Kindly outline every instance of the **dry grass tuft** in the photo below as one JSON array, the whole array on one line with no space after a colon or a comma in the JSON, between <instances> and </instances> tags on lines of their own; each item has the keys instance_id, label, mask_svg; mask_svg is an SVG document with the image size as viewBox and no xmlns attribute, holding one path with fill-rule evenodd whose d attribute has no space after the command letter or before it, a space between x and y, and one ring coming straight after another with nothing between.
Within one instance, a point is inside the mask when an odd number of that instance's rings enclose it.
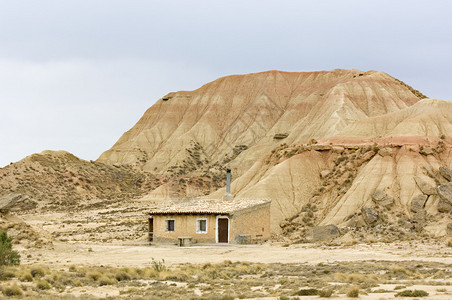
<instances>
[{"instance_id":1,"label":"dry grass tuft","mask_svg":"<svg viewBox=\"0 0 452 300\"><path fill-rule=\"evenodd\" d=\"M4 295L9 297L14 296L21 296L23 295L23 291L22 290L17 284L13 284L12 286L8 286L4 288L3 289L2 291Z\"/></svg>"},{"instance_id":2,"label":"dry grass tuft","mask_svg":"<svg viewBox=\"0 0 452 300\"><path fill-rule=\"evenodd\" d=\"M319 297L324 298L328 298L332 296L334 290L331 288L327 288L325 289L319 290L319 294L318 292Z\"/></svg>"},{"instance_id":3,"label":"dry grass tuft","mask_svg":"<svg viewBox=\"0 0 452 300\"><path fill-rule=\"evenodd\" d=\"M34 278L39 277L43 277L49 272L44 267L38 266L37 267L33 267L30 271L30 273Z\"/></svg>"},{"instance_id":4,"label":"dry grass tuft","mask_svg":"<svg viewBox=\"0 0 452 300\"><path fill-rule=\"evenodd\" d=\"M38 282L37 280L36 286L38 289L43 290L47 290L51 289L51 286L49 282L45 280L39 280Z\"/></svg>"},{"instance_id":5,"label":"dry grass tuft","mask_svg":"<svg viewBox=\"0 0 452 300\"><path fill-rule=\"evenodd\" d=\"M360 292L358 287L354 286L355 287L350 287L347 291L346 295L348 296L346 297L354 298L358 298L359 296L359 292Z\"/></svg>"},{"instance_id":6,"label":"dry grass tuft","mask_svg":"<svg viewBox=\"0 0 452 300\"><path fill-rule=\"evenodd\" d=\"M99 281L99 286L112 285L116 284L117 282L116 280L107 276L103 275L100 279L99 277L98 283Z\"/></svg>"}]
</instances>

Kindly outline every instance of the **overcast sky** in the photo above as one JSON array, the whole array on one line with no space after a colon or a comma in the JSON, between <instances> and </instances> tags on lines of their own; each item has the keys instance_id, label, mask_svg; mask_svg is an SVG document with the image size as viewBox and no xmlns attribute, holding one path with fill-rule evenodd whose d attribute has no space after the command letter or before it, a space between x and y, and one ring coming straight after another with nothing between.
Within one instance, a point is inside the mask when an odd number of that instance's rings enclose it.
<instances>
[{"instance_id":1,"label":"overcast sky","mask_svg":"<svg viewBox=\"0 0 452 300\"><path fill-rule=\"evenodd\" d=\"M81 0L74 1L58 0L0 0L0 167L46 149L68 151L83 159L95 159L114 144L123 132L131 128L155 101L170 91L192 90L221 76L270 70L299 71L331 70L337 68L383 71L406 82L430 97L452 100L451 72L452 66L452 1L408 1L324 0L320 1L212 0L193 1Z\"/></svg>"}]
</instances>

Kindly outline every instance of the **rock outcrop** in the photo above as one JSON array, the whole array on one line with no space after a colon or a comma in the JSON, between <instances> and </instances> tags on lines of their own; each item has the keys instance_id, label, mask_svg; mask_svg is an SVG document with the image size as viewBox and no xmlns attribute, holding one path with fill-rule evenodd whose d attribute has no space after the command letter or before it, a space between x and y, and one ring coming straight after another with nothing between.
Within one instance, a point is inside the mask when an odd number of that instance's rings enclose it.
<instances>
[{"instance_id":1,"label":"rock outcrop","mask_svg":"<svg viewBox=\"0 0 452 300\"><path fill-rule=\"evenodd\" d=\"M15 193L12 193L1 196L0 197L0 212L6 212L10 210L13 207L20 202L25 200L29 198L27 195L24 195Z\"/></svg>"},{"instance_id":2,"label":"rock outcrop","mask_svg":"<svg viewBox=\"0 0 452 300\"><path fill-rule=\"evenodd\" d=\"M439 169L439 171L440 175L444 177L444 178L450 182L452 182L452 170L447 168L443 166L442 165Z\"/></svg>"},{"instance_id":3,"label":"rock outcrop","mask_svg":"<svg viewBox=\"0 0 452 300\"><path fill-rule=\"evenodd\" d=\"M379 218L379 216L377 211L367 207L363 207L361 210L362 215L364 220L366 224L371 226L376 224Z\"/></svg>"},{"instance_id":4,"label":"rock outcrop","mask_svg":"<svg viewBox=\"0 0 452 300\"><path fill-rule=\"evenodd\" d=\"M333 239L341 235L338 227L332 224L328 224L330 225L322 226L317 226L310 229L307 235L307 240L311 242L324 241Z\"/></svg>"},{"instance_id":5,"label":"rock outcrop","mask_svg":"<svg viewBox=\"0 0 452 300\"><path fill-rule=\"evenodd\" d=\"M437 194L436 185L435 187L434 183L430 183L420 177L416 176L415 175L414 179L417 185L424 195L432 195Z\"/></svg>"},{"instance_id":6,"label":"rock outcrop","mask_svg":"<svg viewBox=\"0 0 452 300\"><path fill-rule=\"evenodd\" d=\"M452 212L452 185L439 185L437 189L438 193L440 197L440 201L438 205L438 210L441 212Z\"/></svg>"},{"instance_id":7,"label":"rock outcrop","mask_svg":"<svg viewBox=\"0 0 452 300\"><path fill-rule=\"evenodd\" d=\"M425 203L428 197L429 196L423 195L418 195L414 197L413 197L411 201L411 211L415 213L417 213L423 210L424 208Z\"/></svg>"},{"instance_id":8,"label":"rock outcrop","mask_svg":"<svg viewBox=\"0 0 452 300\"><path fill-rule=\"evenodd\" d=\"M393 197L389 196L381 190L377 189L372 195L372 198L376 204L387 207L388 206L392 205L394 202L394 201Z\"/></svg>"}]
</instances>

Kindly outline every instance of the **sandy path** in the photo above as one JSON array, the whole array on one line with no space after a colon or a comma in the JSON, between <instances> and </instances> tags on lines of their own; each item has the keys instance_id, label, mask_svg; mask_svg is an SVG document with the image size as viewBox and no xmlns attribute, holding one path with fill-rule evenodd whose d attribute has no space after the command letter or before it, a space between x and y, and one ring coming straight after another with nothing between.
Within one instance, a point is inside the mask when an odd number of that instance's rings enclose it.
<instances>
[{"instance_id":1,"label":"sandy path","mask_svg":"<svg viewBox=\"0 0 452 300\"><path fill-rule=\"evenodd\" d=\"M241 246L235 245L217 246L195 246L183 248L172 246L116 246L112 245L55 243L54 250L41 250L30 252L32 258L27 258L23 255L23 263L37 263L63 265L72 264L120 266L149 266L153 258L157 260L164 259L167 264L191 263L217 263L225 260L267 263L328 263L339 261L383 260L392 261L409 260L424 261L431 261L452 264L452 249L443 246L433 245L402 246L393 244L355 245L347 248L331 247L313 247L309 245L298 245L287 247L264 245L253 245Z\"/></svg>"}]
</instances>

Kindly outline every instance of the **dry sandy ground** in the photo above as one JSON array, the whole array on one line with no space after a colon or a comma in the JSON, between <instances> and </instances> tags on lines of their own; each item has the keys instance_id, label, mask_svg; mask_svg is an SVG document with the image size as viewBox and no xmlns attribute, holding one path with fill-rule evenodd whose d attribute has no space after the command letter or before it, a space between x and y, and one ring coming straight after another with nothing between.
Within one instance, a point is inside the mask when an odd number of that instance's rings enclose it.
<instances>
[{"instance_id":1,"label":"dry sandy ground","mask_svg":"<svg viewBox=\"0 0 452 300\"><path fill-rule=\"evenodd\" d=\"M310 264L315 265L322 263L371 261L380 262L409 262L416 266L420 262L438 262L452 266L452 247L446 247L446 241L414 242L395 242L390 244L378 243L347 246L331 246L319 244L301 244L285 247L279 243L269 243L262 245L197 245L183 248L171 245L146 245L137 241L144 240L145 225L142 221L143 208L139 206L125 209L110 210L106 215L105 210L92 210L88 212L35 214L19 216L44 238L52 241L52 245L38 249L33 247L27 248L19 244L14 247L21 252L21 264L25 266L41 265L48 266L52 269L65 269L73 265L79 267L87 266L132 267L153 267L153 260L158 261L164 260L166 266L175 266L186 263L198 264L211 263L220 263L226 260L268 264L274 263L289 264ZM123 292L130 288L117 284L105 286L92 286L70 287L58 295L92 297L129 297ZM408 284L407 289L418 289L427 291L430 295L427 299L452 299L452 281L447 277L443 277L443 285L416 283ZM378 293L360 294L360 299L393 299L395 285L381 284L378 289L393 291L392 293ZM166 282L166 286L185 284L177 282ZM319 299L318 295L301 299ZM261 299L277 299L275 296ZM347 298L342 293L339 298Z\"/></svg>"},{"instance_id":2,"label":"dry sandy ground","mask_svg":"<svg viewBox=\"0 0 452 300\"><path fill-rule=\"evenodd\" d=\"M285 247L274 245L214 245L183 247L171 246L104 245L100 244L54 242L54 249L23 250L23 263L27 264L34 263L44 263L65 265L70 264L117 266L135 266L142 267L151 265L152 258L159 260L164 259L167 264L194 263L217 263L225 260L267 263L331 263L337 261L357 261L370 260L401 261L431 261L452 264L452 248L443 245L427 244L411 244L407 242L390 244L360 244L349 247L339 247L319 246L308 244ZM30 253L31 257L25 258Z\"/></svg>"}]
</instances>

